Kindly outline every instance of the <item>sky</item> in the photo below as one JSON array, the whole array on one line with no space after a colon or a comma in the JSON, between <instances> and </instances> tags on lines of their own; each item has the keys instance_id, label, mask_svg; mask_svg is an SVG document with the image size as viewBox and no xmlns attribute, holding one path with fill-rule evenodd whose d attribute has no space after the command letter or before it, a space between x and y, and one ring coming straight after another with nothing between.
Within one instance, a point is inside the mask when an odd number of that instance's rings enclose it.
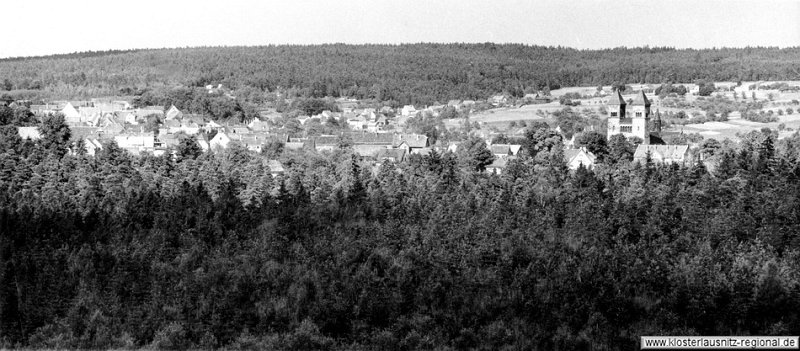
<instances>
[{"instance_id":1,"label":"sky","mask_svg":"<svg viewBox=\"0 0 800 351\"><path fill-rule=\"evenodd\" d=\"M679 48L766 46L792 47L800 45L800 0L496 0L195 0L191 1L155 0L118 1L114 0L26 0L15 2L14 11L3 13L2 26L6 32L0 46L0 58L118 49L211 46L265 45L274 44L463 42L472 43L488 42L571 47L581 49L646 46L669 46Z\"/></svg>"}]
</instances>

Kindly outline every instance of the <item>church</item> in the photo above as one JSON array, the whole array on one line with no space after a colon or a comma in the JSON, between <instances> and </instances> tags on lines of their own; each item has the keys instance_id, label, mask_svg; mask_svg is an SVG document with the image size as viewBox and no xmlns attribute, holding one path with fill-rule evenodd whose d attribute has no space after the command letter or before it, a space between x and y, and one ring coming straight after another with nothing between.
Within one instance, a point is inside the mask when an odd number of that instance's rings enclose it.
<instances>
[{"instance_id":1,"label":"church","mask_svg":"<svg viewBox=\"0 0 800 351\"><path fill-rule=\"evenodd\" d=\"M631 102L630 104L626 103L619 91L615 91L607 103L608 115L608 130L607 135L609 139L616 134L621 134L628 138L633 137L637 137L643 140L643 144L647 145L654 144L664 144L660 137L661 127L660 115L658 115L651 125L651 103L644 92L640 91Z\"/></svg>"},{"instance_id":2,"label":"church","mask_svg":"<svg viewBox=\"0 0 800 351\"><path fill-rule=\"evenodd\" d=\"M661 138L661 123L660 114L657 113L651 124L651 103L644 92L640 91L628 105L623 98L620 92L616 91L607 102L608 116L608 128L607 135L609 140L613 135L622 134L627 138L636 137L644 141L638 145L634 155L634 161L644 162L649 157L654 163L677 163L687 165L692 163L692 157L688 145L666 145Z\"/></svg>"}]
</instances>

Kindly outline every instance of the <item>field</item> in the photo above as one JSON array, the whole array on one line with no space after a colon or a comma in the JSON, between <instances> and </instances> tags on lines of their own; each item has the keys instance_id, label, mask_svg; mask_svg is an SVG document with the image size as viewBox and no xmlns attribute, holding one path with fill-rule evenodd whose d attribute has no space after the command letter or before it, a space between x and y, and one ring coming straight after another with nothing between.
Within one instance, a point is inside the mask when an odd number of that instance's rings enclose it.
<instances>
[{"instance_id":1,"label":"field","mask_svg":"<svg viewBox=\"0 0 800 351\"><path fill-rule=\"evenodd\" d=\"M727 122L710 122L702 124L692 124L672 127L667 131L682 131L686 133L698 133L707 138L739 140L737 134L744 134L750 131L765 128L777 130L779 125L783 124L785 129L779 133L782 139L800 129L800 111L791 115L777 116L780 121L771 123L760 123L741 119L738 112L732 112ZM470 117L470 121L489 127L495 127L500 130L505 130L511 121L552 121L551 113L566 108L556 101L546 104L527 105L520 107L502 107L474 113ZM770 100L763 109L776 111L780 109L785 110L788 106L798 110L798 106L791 105L791 100L800 100L800 92L780 92L776 90L745 90L746 99L751 100L753 92L758 100ZM658 110L663 113L683 111L690 115L696 112L706 114L698 109L682 109L662 106L659 98L654 94L647 94L652 102L652 111ZM581 100L581 105L572 108L577 111L583 111L587 109L599 110L606 103L608 96ZM596 91L596 87L567 87L551 91L552 97L558 97L567 93L579 93L585 95L593 95ZM463 119L444 120L447 127L455 127L463 124ZM735 93L738 99L741 95L741 90L737 92L718 92L713 94L728 96L732 100ZM717 82L717 87L736 87L735 82ZM698 96L687 94L684 99L689 102L696 100ZM743 89L758 82L742 82ZM635 95L623 94L624 100L632 99ZM786 81L791 85L800 85L798 81ZM695 84L684 84L688 88L692 88ZM610 90L607 85L603 90Z\"/></svg>"},{"instance_id":2,"label":"field","mask_svg":"<svg viewBox=\"0 0 800 351\"><path fill-rule=\"evenodd\" d=\"M783 123L787 129L780 132L779 139L792 135L795 131L800 130L800 113L786 116L779 116L779 122L767 123L761 123L749 121L734 116L725 122L709 122L702 124L691 124L683 126L677 126L673 130L681 130L685 133L698 133L707 139L711 138L719 140L729 139L734 140L738 140L737 133L744 134L753 130L759 130L763 128L769 128L777 131L779 125Z\"/></svg>"}]
</instances>

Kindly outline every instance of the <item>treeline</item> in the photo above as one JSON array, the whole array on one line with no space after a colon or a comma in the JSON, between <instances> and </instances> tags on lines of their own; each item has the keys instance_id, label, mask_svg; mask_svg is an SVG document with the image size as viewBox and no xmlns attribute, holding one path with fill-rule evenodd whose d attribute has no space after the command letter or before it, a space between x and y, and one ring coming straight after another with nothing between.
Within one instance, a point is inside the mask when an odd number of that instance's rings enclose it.
<instances>
[{"instance_id":1,"label":"treeline","mask_svg":"<svg viewBox=\"0 0 800 351\"><path fill-rule=\"evenodd\" d=\"M590 86L633 83L693 82L699 79L714 81L798 80L800 48L763 48L680 50L669 48L620 48L601 50L577 50L568 48L486 43L482 44L326 45L300 46L220 47L99 52L39 58L0 60L0 77L6 90L17 90L29 97L36 90L49 97L66 98L94 97L104 95L128 95L159 86L180 86L197 87L209 84L221 84L232 89L261 92L282 90L292 96L311 97L344 96L390 102L394 104L431 104L452 99L485 99L494 94L503 93L518 96L546 88L553 89L565 86Z\"/></svg>"},{"instance_id":2,"label":"treeline","mask_svg":"<svg viewBox=\"0 0 800 351\"><path fill-rule=\"evenodd\" d=\"M109 142L96 158L66 154L70 134L59 117L45 119L40 142L21 141L15 133L2 133L3 151L0 155L0 339L3 347L100 348L365 349L633 349L640 335L796 335L800 330L800 262L797 258L800 228L800 135L778 141L772 131L752 132L739 146L709 141L703 144L704 153L717 160L712 174L702 165L686 167L631 163L633 146L622 137L607 144L600 134L580 138L602 160L594 172L566 170L559 133L531 128L522 142L527 155L510 163L505 174L492 175L479 172L493 158L480 140L469 139L456 153L413 155L406 164L387 163L376 169L359 161L346 142L333 152L282 151L278 156L288 171L272 178L263 158L233 143L227 151L204 154L179 150L176 157L130 156Z\"/></svg>"}]
</instances>

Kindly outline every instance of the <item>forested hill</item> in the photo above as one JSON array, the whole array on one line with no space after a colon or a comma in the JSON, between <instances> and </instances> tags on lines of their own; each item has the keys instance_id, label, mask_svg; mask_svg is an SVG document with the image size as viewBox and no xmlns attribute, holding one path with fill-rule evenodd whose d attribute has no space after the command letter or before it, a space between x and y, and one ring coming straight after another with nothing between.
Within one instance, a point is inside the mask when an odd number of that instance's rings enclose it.
<instances>
[{"instance_id":1,"label":"forested hill","mask_svg":"<svg viewBox=\"0 0 800 351\"><path fill-rule=\"evenodd\" d=\"M272 91L280 87L298 96L348 96L406 103L427 104L459 98L481 99L500 92L518 95L548 86L552 89L562 86L588 86L617 83L691 82L698 79L723 80L800 80L800 48L765 48L678 50L671 48L623 48L594 50L488 43L480 44L329 45L299 46L213 47L82 53L25 59L19 58L0 60L0 89L25 91L44 97L73 98L136 93L147 87L161 86L221 84L234 89L246 87Z\"/></svg>"}]
</instances>

